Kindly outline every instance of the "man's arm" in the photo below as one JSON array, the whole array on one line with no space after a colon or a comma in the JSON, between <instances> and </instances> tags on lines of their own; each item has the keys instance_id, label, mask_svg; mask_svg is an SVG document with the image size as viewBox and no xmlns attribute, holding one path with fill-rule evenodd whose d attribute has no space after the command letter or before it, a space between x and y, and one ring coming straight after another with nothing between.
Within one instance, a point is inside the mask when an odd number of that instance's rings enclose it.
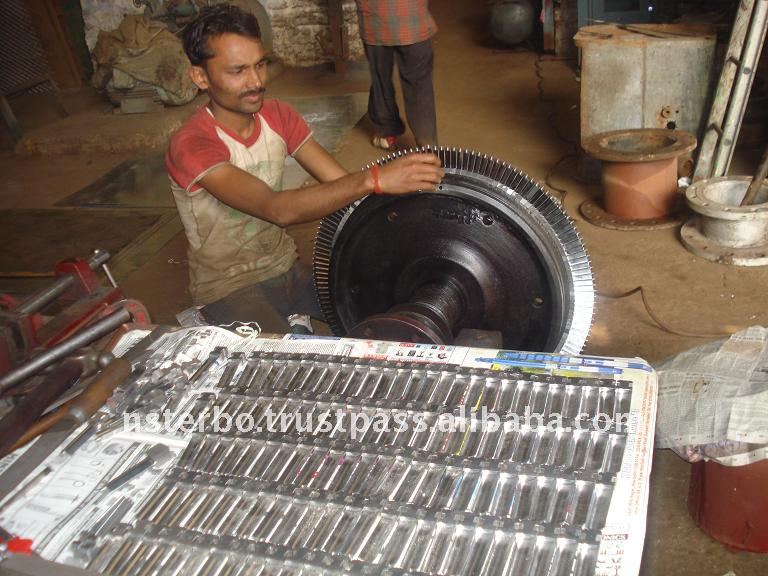
<instances>
[{"instance_id":1,"label":"man's arm","mask_svg":"<svg viewBox=\"0 0 768 576\"><path fill-rule=\"evenodd\" d=\"M346 175L349 173L316 141L311 137L295 152L294 157L301 166L312 176L319 182L330 182Z\"/></svg>"},{"instance_id":2,"label":"man's arm","mask_svg":"<svg viewBox=\"0 0 768 576\"><path fill-rule=\"evenodd\" d=\"M302 188L276 192L260 179L232 165L224 165L214 169L200 180L200 185L221 201L233 208L283 227L317 220L373 192L375 185L373 174L370 170L347 175L332 181ZM439 159L431 154L410 154L380 167L378 179L381 190L389 194L403 194L420 190L434 190L444 176Z\"/></svg>"}]
</instances>

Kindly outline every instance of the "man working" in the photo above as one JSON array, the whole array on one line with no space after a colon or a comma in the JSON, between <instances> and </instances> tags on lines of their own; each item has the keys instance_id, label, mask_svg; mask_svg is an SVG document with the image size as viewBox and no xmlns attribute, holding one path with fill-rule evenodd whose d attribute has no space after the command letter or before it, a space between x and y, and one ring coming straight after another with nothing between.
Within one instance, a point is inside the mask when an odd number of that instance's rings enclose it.
<instances>
[{"instance_id":1,"label":"man working","mask_svg":"<svg viewBox=\"0 0 768 576\"><path fill-rule=\"evenodd\" d=\"M210 102L194 114L172 138L166 156L166 166L172 182L172 189L189 243L190 292L206 321L215 323L258 320L264 329L283 332L287 326L264 325L265 306L278 311L280 319L294 313L320 317L308 267L297 263L295 244L283 227L317 220L371 193L399 194L434 189L444 175L435 155L413 154L367 171L349 174L314 140L307 125L291 107L275 100L264 100L267 56L261 44L257 18L231 5L218 5L204 10L183 32L184 49L192 65L190 75L199 88L208 92ZM280 190L285 156L290 155L321 184L290 190Z\"/></svg>"},{"instance_id":2,"label":"man working","mask_svg":"<svg viewBox=\"0 0 768 576\"><path fill-rule=\"evenodd\" d=\"M368 115L377 132L373 137L372 145L387 150L396 149L396 137L404 133L405 128L399 113L392 76L395 58L398 67L408 123L414 135L418 146L437 144L437 134L434 92L432 77L433 67L433 55L432 38L438 29L428 9L428 0L356 0L360 24L360 32L369 65L371 80L368 108Z\"/></svg>"}]
</instances>

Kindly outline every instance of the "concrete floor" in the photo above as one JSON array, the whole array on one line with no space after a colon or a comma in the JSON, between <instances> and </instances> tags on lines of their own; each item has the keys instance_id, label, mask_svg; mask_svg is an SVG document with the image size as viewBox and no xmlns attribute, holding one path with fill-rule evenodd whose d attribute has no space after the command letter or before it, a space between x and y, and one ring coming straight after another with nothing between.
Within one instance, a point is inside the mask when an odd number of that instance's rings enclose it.
<instances>
[{"instance_id":1,"label":"concrete floor","mask_svg":"<svg viewBox=\"0 0 768 576\"><path fill-rule=\"evenodd\" d=\"M656 315L675 330L699 334L728 333L753 324L768 325L768 309L762 289L768 282L768 270L730 267L711 263L690 254L680 243L675 229L646 232L617 232L594 227L579 217L578 206L585 199L600 196L600 187L577 181L575 163L564 163L550 181L568 191L563 204L578 225L593 261L598 295L594 325L585 353L619 356L639 356L654 362L707 341L703 338L681 337L663 330L648 316L638 295L620 299L605 297L642 286ZM473 149L499 158L523 170L542 183L560 157L573 151L571 145L557 136L554 125L567 140L577 141L579 85L571 63L547 58L525 50L496 50L486 43L484 23L486 4L469 0L433 0L432 5L440 30L436 40L435 80L440 144ZM59 121L30 132L30 139L49 153L43 156L19 157L8 151L0 155L0 206L5 207L44 208L80 189L122 161L139 155L145 149L160 149L169 129L192 109L176 110L163 116L114 117L90 91L64 95L65 106L74 114L63 128ZM642 574L722 575L732 571L739 576L768 574L768 556L732 552L702 533L687 515L686 504L689 466L669 451L655 451ZM181 233L161 248L137 271L121 281L125 293L146 303L157 322L172 322L176 312L191 304L186 288L185 239ZM368 90L364 64L357 66L344 78L337 78L328 67L283 71L270 86L271 97L350 93ZM371 145L364 121L347 134L335 153L342 164L352 171L381 156ZM22 125L29 129L53 119L40 106L20 111ZM294 229L302 259L310 259L313 224ZM73 151L72 141L88 142L78 154L50 154L57 149ZM2 238L3 244L24 250L23 238ZM536 71L537 62L544 80L541 84L545 100L540 99ZM751 170L748 159L735 164L734 169Z\"/></svg>"}]
</instances>

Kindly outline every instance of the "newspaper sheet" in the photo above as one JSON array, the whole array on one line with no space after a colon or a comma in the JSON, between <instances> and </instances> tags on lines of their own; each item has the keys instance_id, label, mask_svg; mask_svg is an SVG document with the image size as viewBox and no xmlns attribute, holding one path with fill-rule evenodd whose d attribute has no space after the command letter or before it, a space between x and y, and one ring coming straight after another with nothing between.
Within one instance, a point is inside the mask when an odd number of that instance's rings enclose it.
<instances>
[{"instance_id":1,"label":"newspaper sheet","mask_svg":"<svg viewBox=\"0 0 768 576\"><path fill-rule=\"evenodd\" d=\"M659 389L659 410L657 420L657 447L662 448L673 448L689 460L712 459L726 465L744 465L768 458L768 349L768 329L755 326L734 334L727 340L707 344L682 353L658 367Z\"/></svg>"}]
</instances>

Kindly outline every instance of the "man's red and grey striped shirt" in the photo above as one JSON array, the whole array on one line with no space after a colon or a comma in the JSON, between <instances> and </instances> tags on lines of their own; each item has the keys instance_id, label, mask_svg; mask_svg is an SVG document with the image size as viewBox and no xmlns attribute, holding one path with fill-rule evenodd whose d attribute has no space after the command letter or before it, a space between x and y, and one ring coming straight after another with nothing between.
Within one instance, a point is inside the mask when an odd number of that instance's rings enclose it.
<instances>
[{"instance_id":1,"label":"man's red and grey striped shirt","mask_svg":"<svg viewBox=\"0 0 768 576\"><path fill-rule=\"evenodd\" d=\"M438 29L428 9L428 0L356 0L360 19L360 33L364 43L371 45L393 46L398 45L411 45L431 38Z\"/></svg>"}]
</instances>

